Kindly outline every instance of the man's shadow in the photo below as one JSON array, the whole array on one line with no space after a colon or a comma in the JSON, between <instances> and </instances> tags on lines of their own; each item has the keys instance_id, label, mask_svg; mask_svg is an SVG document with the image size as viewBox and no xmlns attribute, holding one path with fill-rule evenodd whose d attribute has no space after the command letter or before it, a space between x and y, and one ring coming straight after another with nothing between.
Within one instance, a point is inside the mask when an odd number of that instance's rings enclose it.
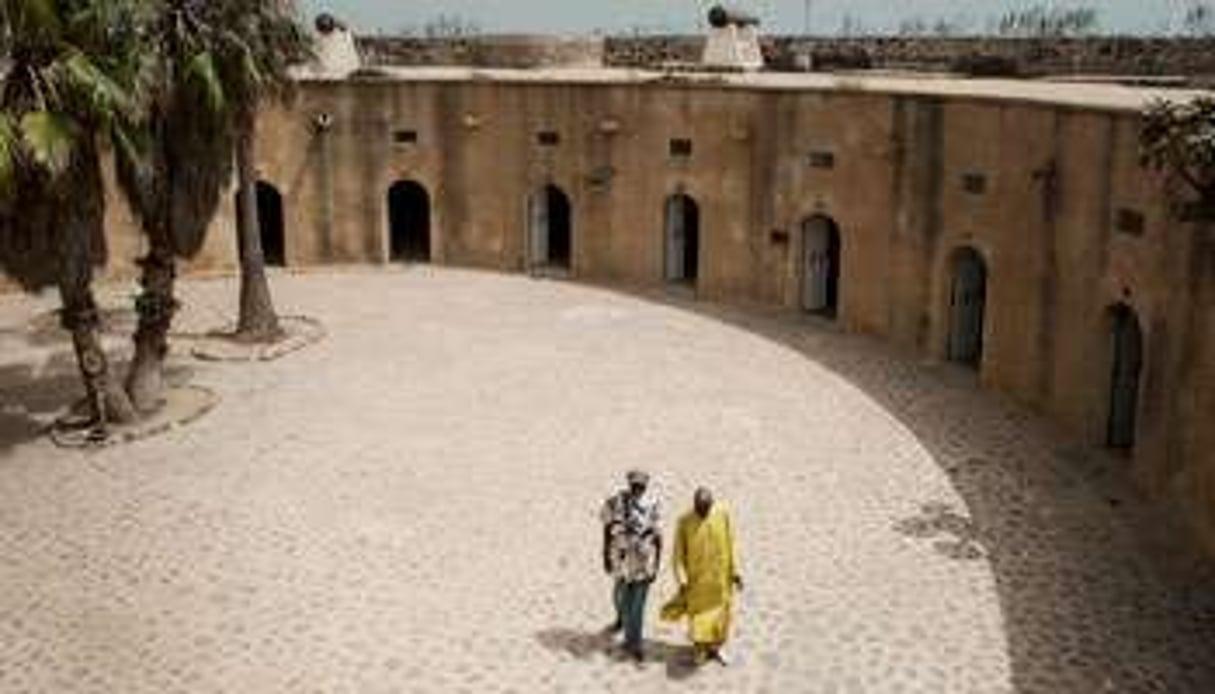
<instances>
[{"instance_id":1,"label":"man's shadow","mask_svg":"<svg viewBox=\"0 0 1215 694\"><path fill-rule=\"evenodd\" d=\"M569 654L580 660L589 660L598 655L624 663L629 661L617 645L615 635L611 630L585 631L563 628L546 629L536 634L537 641L548 650ZM647 639L643 644L644 663L664 663L668 678L675 680L685 680L695 675L699 669L695 662L692 648Z\"/></svg>"}]
</instances>

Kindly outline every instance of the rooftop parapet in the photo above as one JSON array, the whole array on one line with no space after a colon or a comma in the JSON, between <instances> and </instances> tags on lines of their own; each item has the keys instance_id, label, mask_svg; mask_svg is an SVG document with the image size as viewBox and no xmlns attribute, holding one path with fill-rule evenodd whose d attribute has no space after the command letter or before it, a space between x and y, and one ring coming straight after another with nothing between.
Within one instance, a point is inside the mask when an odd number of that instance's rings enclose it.
<instances>
[{"instance_id":1,"label":"rooftop parapet","mask_svg":"<svg viewBox=\"0 0 1215 694\"><path fill-rule=\"evenodd\" d=\"M757 17L736 9L729 9L721 5L716 5L708 11L708 19L710 27L701 62L705 66L716 69L744 71L753 71L761 69L765 64L760 45L758 31L759 21Z\"/></svg>"},{"instance_id":2,"label":"rooftop parapet","mask_svg":"<svg viewBox=\"0 0 1215 694\"><path fill-rule=\"evenodd\" d=\"M354 36L345 24L329 13L322 13L316 16L314 43L315 59L311 65L301 69L301 76L316 79L344 79L362 68L362 60L356 45Z\"/></svg>"}]
</instances>

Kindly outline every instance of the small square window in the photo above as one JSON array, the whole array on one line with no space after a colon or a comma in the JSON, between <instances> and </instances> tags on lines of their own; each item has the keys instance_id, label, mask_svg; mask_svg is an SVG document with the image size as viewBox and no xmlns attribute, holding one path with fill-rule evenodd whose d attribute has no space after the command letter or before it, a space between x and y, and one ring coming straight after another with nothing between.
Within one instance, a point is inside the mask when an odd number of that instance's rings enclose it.
<instances>
[{"instance_id":1,"label":"small square window","mask_svg":"<svg viewBox=\"0 0 1215 694\"><path fill-rule=\"evenodd\" d=\"M987 178L984 174L978 173L967 173L962 175L962 187L964 191L971 194L980 195L985 193L987 189Z\"/></svg>"},{"instance_id":2,"label":"small square window","mask_svg":"<svg viewBox=\"0 0 1215 694\"><path fill-rule=\"evenodd\" d=\"M393 134L393 139L396 144L416 144L418 141L418 134L416 130L396 130Z\"/></svg>"},{"instance_id":3,"label":"small square window","mask_svg":"<svg viewBox=\"0 0 1215 694\"><path fill-rule=\"evenodd\" d=\"M693 144L691 140L686 138L674 138L669 141L669 156L676 158L687 158L692 156L693 148Z\"/></svg>"},{"instance_id":4,"label":"small square window","mask_svg":"<svg viewBox=\"0 0 1215 694\"><path fill-rule=\"evenodd\" d=\"M555 131L540 131L537 135L537 141L540 146L555 146L559 144L560 140L559 133Z\"/></svg>"},{"instance_id":5,"label":"small square window","mask_svg":"<svg viewBox=\"0 0 1215 694\"><path fill-rule=\"evenodd\" d=\"M1129 208L1118 208L1116 216L1116 227L1119 232L1133 236L1143 236L1146 225L1145 216L1139 211Z\"/></svg>"},{"instance_id":6,"label":"small square window","mask_svg":"<svg viewBox=\"0 0 1215 694\"><path fill-rule=\"evenodd\" d=\"M833 152L824 150L812 151L808 156L808 163L811 168L824 169L829 170L834 168L835 164L835 156Z\"/></svg>"}]
</instances>

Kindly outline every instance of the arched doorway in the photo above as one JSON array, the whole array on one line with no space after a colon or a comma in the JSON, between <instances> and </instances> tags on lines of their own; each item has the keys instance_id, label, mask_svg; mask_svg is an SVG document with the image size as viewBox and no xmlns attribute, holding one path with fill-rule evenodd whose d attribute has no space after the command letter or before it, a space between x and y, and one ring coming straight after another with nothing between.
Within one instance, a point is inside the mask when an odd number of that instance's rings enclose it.
<instances>
[{"instance_id":1,"label":"arched doorway","mask_svg":"<svg viewBox=\"0 0 1215 694\"><path fill-rule=\"evenodd\" d=\"M947 354L949 360L978 368L981 364L983 354L984 324L988 272L986 264L981 255L973 248L965 247L955 252L952 263L952 279L950 289L950 324Z\"/></svg>"},{"instance_id":2,"label":"arched doorway","mask_svg":"<svg viewBox=\"0 0 1215 694\"><path fill-rule=\"evenodd\" d=\"M430 200L426 189L420 184L412 180L396 181L388 190L388 202L390 237L390 258L394 261L419 262L429 262L431 258L430 223Z\"/></svg>"},{"instance_id":3,"label":"arched doorway","mask_svg":"<svg viewBox=\"0 0 1215 694\"><path fill-rule=\"evenodd\" d=\"M841 243L838 227L834 220L827 216L817 215L806 219L802 225L803 249L801 268L801 304L804 311L835 317L838 311L841 255Z\"/></svg>"},{"instance_id":4,"label":"arched doorway","mask_svg":"<svg viewBox=\"0 0 1215 694\"><path fill-rule=\"evenodd\" d=\"M258 229L264 263L268 266L284 267L286 263L283 201L281 195L272 184L258 180L255 187L257 199ZM237 216L243 215L243 206L239 191L235 195Z\"/></svg>"},{"instance_id":5,"label":"arched doorway","mask_svg":"<svg viewBox=\"0 0 1215 694\"><path fill-rule=\"evenodd\" d=\"M668 282L677 283L695 284L698 276L699 264L700 230L698 205L693 198L680 192L667 198L665 213L665 274Z\"/></svg>"},{"instance_id":6,"label":"arched doorway","mask_svg":"<svg viewBox=\"0 0 1215 694\"><path fill-rule=\"evenodd\" d=\"M571 268L572 248L572 208L569 198L559 187L549 184L529 196L529 249L530 263L533 267L540 266L554 267L567 269Z\"/></svg>"},{"instance_id":7,"label":"arched doorway","mask_svg":"<svg viewBox=\"0 0 1215 694\"><path fill-rule=\"evenodd\" d=\"M1140 383L1143 361L1143 336L1137 315L1131 307L1121 303L1107 310L1109 331L1111 366L1108 407L1107 444L1110 448L1129 450L1135 446Z\"/></svg>"}]
</instances>

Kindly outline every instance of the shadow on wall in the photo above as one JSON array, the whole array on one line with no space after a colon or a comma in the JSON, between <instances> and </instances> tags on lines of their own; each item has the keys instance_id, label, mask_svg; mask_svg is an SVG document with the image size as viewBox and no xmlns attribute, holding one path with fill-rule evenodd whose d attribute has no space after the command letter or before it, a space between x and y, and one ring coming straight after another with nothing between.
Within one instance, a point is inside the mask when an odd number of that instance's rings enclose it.
<instances>
[{"instance_id":1,"label":"shadow on wall","mask_svg":"<svg viewBox=\"0 0 1215 694\"><path fill-rule=\"evenodd\" d=\"M975 386L972 372L954 365L927 366L872 338L841 333L820 319L791 320L789 310L754 307L729 307L696 303L648 290L631 294L709 317L782 345L844 377L898 419L920 440L966 503L961 510L928 498L906 518L891 518L891 531L926 546L951 561L986 561L991 567L1001 604L1015 692L1215 692L1215 566L1199 557L1176 518L1137 495L1119 457L1084 448L1059 447L1060 436L1027 410ZM1008 421L1008 428L990 426L993 421Z\"/></svg>"}]
</instances>

